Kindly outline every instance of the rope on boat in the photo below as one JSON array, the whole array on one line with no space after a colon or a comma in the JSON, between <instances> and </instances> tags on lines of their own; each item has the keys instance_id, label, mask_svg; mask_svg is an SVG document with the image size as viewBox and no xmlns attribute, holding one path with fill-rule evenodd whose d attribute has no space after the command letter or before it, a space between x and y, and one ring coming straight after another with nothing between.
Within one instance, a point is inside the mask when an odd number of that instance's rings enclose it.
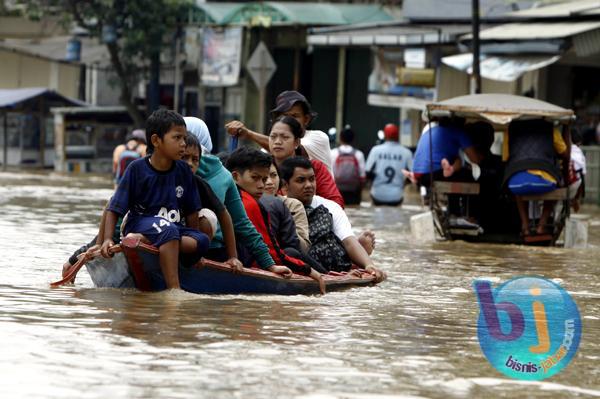
<instances>
[{"instance_id":1,"label":"rope on boat","mask_svg":"<svg viewBox=\"0 0 600 399\"><path fill-rule=\"evenodd\" d=\"M58 281L50 283L50 287L54 288L70 283L74 282L76 276L78 272L88 261L100 256L100 250L89 252L85 252L78 260L69 270L65 276L64 274L62 279ZM110 247L109 251L112 255L122 251L122 248L120 244L117 244Z\"/></svg>"}]
</instances>

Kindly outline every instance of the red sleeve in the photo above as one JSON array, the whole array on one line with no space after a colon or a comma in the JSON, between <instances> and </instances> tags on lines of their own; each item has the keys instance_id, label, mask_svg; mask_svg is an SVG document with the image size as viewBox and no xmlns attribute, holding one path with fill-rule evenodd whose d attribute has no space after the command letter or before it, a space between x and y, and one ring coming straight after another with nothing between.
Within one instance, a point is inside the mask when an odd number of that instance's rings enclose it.
<instances>
[{"instance_id":1,"label":"red sleeve","mask_svg":"<svg viewBox=\"0 0 600 399\"><path fill-rule=\"evenodd\" d=\"M344 208L344 200L338 189L332 176L325 165L320 160L313 159L311 162L315 172L316 184L316 194L320 196L335 202Z\"/></svg>"}]
</instances>

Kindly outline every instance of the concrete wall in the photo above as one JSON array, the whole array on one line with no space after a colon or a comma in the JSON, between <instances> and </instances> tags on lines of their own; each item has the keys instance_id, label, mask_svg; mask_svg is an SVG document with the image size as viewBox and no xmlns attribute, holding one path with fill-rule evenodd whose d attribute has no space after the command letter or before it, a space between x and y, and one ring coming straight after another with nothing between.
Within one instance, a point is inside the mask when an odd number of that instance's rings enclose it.
<instances>
[{"instance_id":1,"label":"concrete wall","mask_svg":"<svg viewBox=\"0 0 600 399\"><path fill-rule=\"evenodd\" d=\"M47 87L55 90L68 97L77 98L79 93L79 87L80 67L76 65L47 60L41 58L23 54L4 49L0 49L0 65L2 65L2 73L0 73L0 88L10 89L14 88L37 87Z\"/></svg>"}]
</instances>

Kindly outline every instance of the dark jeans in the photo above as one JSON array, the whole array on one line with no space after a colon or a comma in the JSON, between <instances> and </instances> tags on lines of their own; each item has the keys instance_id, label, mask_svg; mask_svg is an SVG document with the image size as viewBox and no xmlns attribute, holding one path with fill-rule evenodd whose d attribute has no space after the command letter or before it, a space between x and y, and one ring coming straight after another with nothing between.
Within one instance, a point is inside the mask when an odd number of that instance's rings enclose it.
<instances>
[{"instance_id":1,"label":"dark jeans","mask_svg":"<svg viewBox=\"0 0 600 399\"><path fill-rule=\"evenodd\" d=\"M346 205L356 205L360 204L361 200L361 196L362 190L357 190L359 191L340 191L341 194L343 198Z\"/></svg>"},{"instance_id":2,"label":"dark jeans","mask_svg":"<svg viewBox=\"0 0 600 399\"><path fill-rule=\"evenodd\" d=\"M381 201L378 200L371 196L373 204L376 206L399 206L403 203L403 199L401 199L398 201L389 202Z\"/></svg>"}]
</instances>

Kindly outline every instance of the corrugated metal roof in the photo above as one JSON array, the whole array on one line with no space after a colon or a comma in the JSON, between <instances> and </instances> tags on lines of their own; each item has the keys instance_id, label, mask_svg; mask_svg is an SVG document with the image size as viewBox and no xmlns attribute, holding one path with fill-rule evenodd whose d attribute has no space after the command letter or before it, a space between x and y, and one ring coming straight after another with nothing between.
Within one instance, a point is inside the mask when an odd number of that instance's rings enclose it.
<instances>
[{"instance_id":1,"label":"corrugated metal roof","mask_svg":"<svg viewBox=\"0 0 600 399\"><path fill-rule=\"evenodd\" d=\"M469 0L452 0L404 0L403 5L403 12L406 18L413 20L435 20L439 19L448 20L461 20L470 19L472 14L472 2ZM480 14L483 17L496 17L504 15L513 10L512 5L515 4L524 3L523 1L491 0L479 0Z\"/></svg>"},{"instance_id":2,"label":"corrugated metal roof","mask_svg":"<svg viewBox=\"0 0 600 399\"><path fill-rule=\"evenodd\" d=\"M45 97L50 101L59 102L65 105L83 106L87 104L78 100L67 97L53 90L43 87L33 87L31 88L9 89L0 89L0 108L15 108L20 106L27 102L35 99L39 97Z\"/></svg>"},{"instance_id":3,"label":"corrugated metal roof","mask_svg":"<svg viewBox=\"0 0 600 399\"><path fill-rule=\"evenodd\" d=\"M67 43L73 38L70 36L56 36L43 39L10 39L0 40L0 48L3 48L56 61L67 62L71 61L64 61L67 53ZM108 67L110 64L110 58L106 46L99 44L97 40L92 38L80 38L81 44L81 61L71 63L97 64L103 67Z\"/></svg>"},{"instance_id":4,"label":"corrugated metal roof","mask_svg":"<svg viewBox=\"0 0 600 399\"><path fill-rule=\"evenodd\" d=\"M499 40L538 40L566 38L575 35L600 28L600 22L583 22L557 23L546 22L542 23L513 23L501 25L480 31L480 39L484 41ZM469 39L472 35L465 35L463 39Z\"/></svg>"},{"instance_id":5,"label":"corrugated metal roof","mask_svg":"<svg viewBox=\"0 0 600 399\"><path fill-rule=\"evenodd\" d=\"M508 14L509 16L526 17L568 17L578 15L600 15L600 1L596 0L580 0L578 1L566 1L558 4L554 4L515 12Z\"/></svg>"}]
</instances>

